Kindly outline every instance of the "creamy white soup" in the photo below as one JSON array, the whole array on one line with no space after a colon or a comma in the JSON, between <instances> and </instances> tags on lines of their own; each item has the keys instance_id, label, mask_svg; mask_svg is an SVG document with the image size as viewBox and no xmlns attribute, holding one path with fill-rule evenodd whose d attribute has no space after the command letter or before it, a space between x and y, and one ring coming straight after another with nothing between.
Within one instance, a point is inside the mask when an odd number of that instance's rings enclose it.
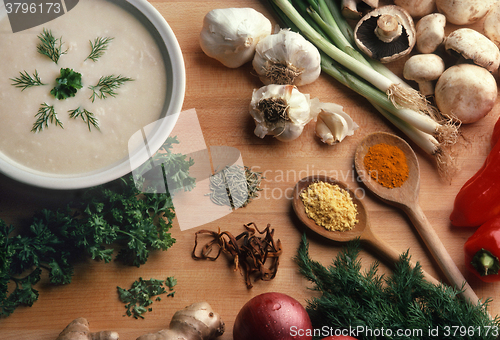
<instances>
[{"instance_id":1,"label":"creamy white soup","mask_svg":"<svg viewBox=\"0 0 500 340\"><path fill-rule=\"evenodd\" d=\"M128 153L128 143L131 136L141 128L159 119L165 101L166 85L165 69L160 51L154 40L147 30L132 14L118 6L105 0L83 0L75 8L59 18L34 28L13 34L7 16L0 21L0 150L1 156L37 171L54 174L78 174L100 169L125 158ZM82 88L78 90L75 96L60 101L50 94L61 68L70 68L82 75ZM49 30L55 38L62 38L62 48L68 52L61 56L57 64L47 57L37 52L38 37L44 29ZM87 87L97 84L101 76L126 76L134 80L122 83L115 91L117 95L91 101L92 90ZM32 132L37 113L43 103L53 107L64 128L52 124L38 132ZM13 86L13 79L25 71L32 77L36 70L44 86L34 86L22 90ZM97 61L85 60L91 51L90 42L99 37L113 38L104 53ZM84 108L95 115L100 130L89 126L80 118L72 119L68 112L79 107Z\"/></svg>"}]
</instances>

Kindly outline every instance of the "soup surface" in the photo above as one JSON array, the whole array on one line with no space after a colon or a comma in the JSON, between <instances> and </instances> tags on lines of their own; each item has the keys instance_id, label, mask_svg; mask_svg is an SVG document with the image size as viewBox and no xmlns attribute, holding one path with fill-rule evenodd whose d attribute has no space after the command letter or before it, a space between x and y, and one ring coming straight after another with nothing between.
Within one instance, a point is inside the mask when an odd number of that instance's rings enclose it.
<instances>
[{"instance_id":1,"label":"soup surface","mask_svg":"<svg viewBox=\"0 0 500 340\"><path fill-rule=\"evenodd\" d=\"M159 119L164 104L166 89L165 67L158 47L146 28L131 14L115 4L102 0L85 0L61 17L37 27L13 34L7 16L0 20L0 157L9 159L37 172L53 174L75 174L88 172L108 166L127 157L130 137L143 127ZM62 100L57 99L50 93L60 75L61 68L70 68L82 75L82 88L78 90L75 96ZM56 39L62 38L62 50L68 52L61 56L57 64L48 57L36 52L43 29L50 30ZM91 100L92 92L89 86L96 85L101 77L110 75L128 77L134 80L125 82L115 90L116 95ZM52 106L64 128L52 124L38 132L32 132L35 116L43 103ZM87 58L91 51L90 42L99 37L113 38L102 56L95 62ZM23 90L12 85L15 78L26 72L33 77L35 70L45 85L29 87ZM79 106L94 114L98 121L99 129L91 128L80 118L70 118L69 111L76 110Z\"/></svg>"}]
</instances>

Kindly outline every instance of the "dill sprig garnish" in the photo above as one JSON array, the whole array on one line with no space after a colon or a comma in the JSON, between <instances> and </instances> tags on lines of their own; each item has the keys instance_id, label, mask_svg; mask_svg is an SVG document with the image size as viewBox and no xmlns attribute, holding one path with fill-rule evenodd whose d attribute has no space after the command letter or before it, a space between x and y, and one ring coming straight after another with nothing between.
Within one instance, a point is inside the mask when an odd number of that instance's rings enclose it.
<instances>
[{"instance_id":1,"label":"dill sprig garnish","mask_svg":"<svg viewBox=\"0 0 500 340\"><path fill-rule=\"evenodd\" d=\"M10 80L14 81L13 86L20 88L22 88L22 92L23 91L27 88L34 86L38 86L47 85L43 83L42 82L38 73L36 69L33 75L33 76L29 75L27 71L21 72L20 71L20 76L15 78L10 78Z\"/></svg>"},{"instance_id":2,"label":"dill sprig garnish","mask_svg":"<svg viewBox=\"0 0 500 340\"><path fill-rule=\"evenodd\" d=\"M102 56L107 49L108 47L109 42L110 42L115 38L109 37L99 37L94 40L94 42L90 41L91 51L89 55L85 60L89 59L95 62Z\"/></svg>"},{"instance_id":3,"label":"dill sprig garnish","mask_svg":"<svg viewBox=\"0 0 500 340\"><path fill-rule=\"evenodd\" d=\"M52 31L44 28L42 33L38 37L41 42L37 45L37 49L39 53L48 57L57 64L61 55L66 54L67 50L62 52L62 37L57 39L53 36Z\"/></svg>"},{"instance_id":4,"label":"dill sprig garnish","mask_svg":"<svg viewBox=\"0 0 500 340\"><path fill-rule=\"evenodd\" d=\"M77 109L68 111L69 113L70 118L74 118L75 119L79 117L87 124L89 131L91 131L91 126L93 126L98 130L100 130L97 118L95 116L92 112L90 112L84 108L78 107Z\"/></svg>"},{"instance_id":5,"label":"dill sprig garnish","mask_svg":"<svg viewBox=\"0 0 500 340\"><path fill-rule=\"evenodd\" d=\"M93 92L90 98L93 103L96 98L104 99L108 96L114 97L117 93L114 91L126 82L133 81L133 79L119 75L118 76L112 75L108 76L102 76L98 81L97 85L93 86L94 85L88 86Z\"/></svg>"},{"instance_id":6,"label":"dill sprig garnish","mask_svg":"<svg viewBox=\"0 0 500 340\"><path fill-rule=\"evenodd\" d=\"M41 131L45 128L48 128L49 123L54 123L57 127L57 125L63 128L63 124L57 117L54 107L47 104L43 103L39 109L37 114L34 116L38 118L37 119L32 128L31 132L37 132Z\"/></svg>"}]
</instances>

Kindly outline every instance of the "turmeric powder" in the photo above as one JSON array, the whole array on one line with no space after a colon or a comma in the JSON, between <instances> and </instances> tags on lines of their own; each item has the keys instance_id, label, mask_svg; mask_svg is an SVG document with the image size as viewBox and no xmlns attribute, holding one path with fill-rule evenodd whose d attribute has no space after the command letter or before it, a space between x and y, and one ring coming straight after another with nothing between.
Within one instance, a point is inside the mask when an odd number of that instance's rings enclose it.
<instances>
[{"instance_id":1,"label":"turmeric powder","mask_svg":"<svg viewBox=\"0 0 500 340\"><path fill-rule=\"evenodd\" d=\"M401 187L408 177L409 175L409 170L404 152L396 146L383 143L379 143L370 147L364 158L364 165L370 177L383 186L389 188Z\"/></svg>"}]
</instances>

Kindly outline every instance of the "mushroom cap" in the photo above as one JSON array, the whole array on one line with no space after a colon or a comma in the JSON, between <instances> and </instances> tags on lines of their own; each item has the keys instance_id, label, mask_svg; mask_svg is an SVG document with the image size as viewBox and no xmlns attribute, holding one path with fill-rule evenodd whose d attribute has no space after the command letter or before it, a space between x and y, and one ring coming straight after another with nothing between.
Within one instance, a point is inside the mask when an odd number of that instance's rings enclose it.
<instances>
[{"instance_id":1,"label":"mushroom cap","mask_svg":"<svg viewBox=\"0 0 500 340\"><path fill-rule=\"evenodd\" d=\"M442 58L435 54L418 54L412 56L406 61L404 66L403 73L404 78L408 80L412 80L418 82L426 81L430 81L438 79L445 70L445 64Z\"/></svg>"},{"instance_id":2,"label":"mushroom cap","mask_svg":"<svg viewBox=\"0 0 500 340\"><path fill-rule=\"evenodd\" d=\"M443 14L439 13L431 13L421 18L416 24L416 47L419 52L424 53L431 53L435 52L438 47L445 41L445 34L446 18Z\"/></svg>"},{"instance_id":3,"label":"mushroom cap","mask_svg":"<svg viewBox=\"0 0 500 340\"><path fill-rule=\"evenodd\" d=\"M438 80L435 89L435 96L436 104L440 111L451 118L464 124L468 124L478 121L489 113L495 104L498 92L496 81L492 74L485 69L479 66L471 64L461 64L448 67Z\"/></svg>"},{"instance_id":4,"label":"mushroom cap","mask_svg":"<svg viewBox=\"0 0 500 340\"><path fill-rule=\"evenodd\" d=\"M484 19L483 25L483 29L485 36L489 38L495 44L500 47L500 2L496 2L490 9L490 11L486 15Z\"/></svg>"},{"instance_id":5,"label":"mushroom cap","mask_svg":"<svg viewBox=\"0 0 500 340\"><path fill-rule=\"evenodd\" d=\"M445 49L451 54L457 54L468 60L470 60L476 64L485 68L490 72L494 72L499 68L500 62L500 50L494 43L481 33L469 28L459 28L448 35L445 41Z\"/></svg>"},{"instance_id":6,"label":"mushroom cap","mask_svg":"<svg viewBox=\"0 0 500 340\"><path fill-rule=\"evenodd\" d=\"M394 0L394 4L403 8L414 18L422 17L431 13L435 11L436 5L436 0Z\"/></svg>"},{"instance_id":7,"label":"mushroom cap","mask_svg":"<svg viewBox=\"0 0 500 340\"><path fill-rule=\"evenodd\" d=\"M457 25L467 25L475 22L485 16L491 6L497 0L436 0L436 4L438 11L444 14L448 22Z\"/></svg>"},{"instance_id":8,"label":"mushroom cap","mask_svg":"<svg viewBox=\"0 0 500 340\"><path fill-rule=\"evenodd\" d=\"M415 26L412 18L407 11L401 7L393 5L386 5L378 8L368 13L362 18L358 22L354 30L354 34L356 45L365 53L372 58L385 63L391 62L408 54L413 48L416 42L416 35ZM401 33L399 37L389 42L384 42L378 38L376 32L378 19L385 15L392 15L398 22L401 27Z\"/></svg>"}]
</instances>

